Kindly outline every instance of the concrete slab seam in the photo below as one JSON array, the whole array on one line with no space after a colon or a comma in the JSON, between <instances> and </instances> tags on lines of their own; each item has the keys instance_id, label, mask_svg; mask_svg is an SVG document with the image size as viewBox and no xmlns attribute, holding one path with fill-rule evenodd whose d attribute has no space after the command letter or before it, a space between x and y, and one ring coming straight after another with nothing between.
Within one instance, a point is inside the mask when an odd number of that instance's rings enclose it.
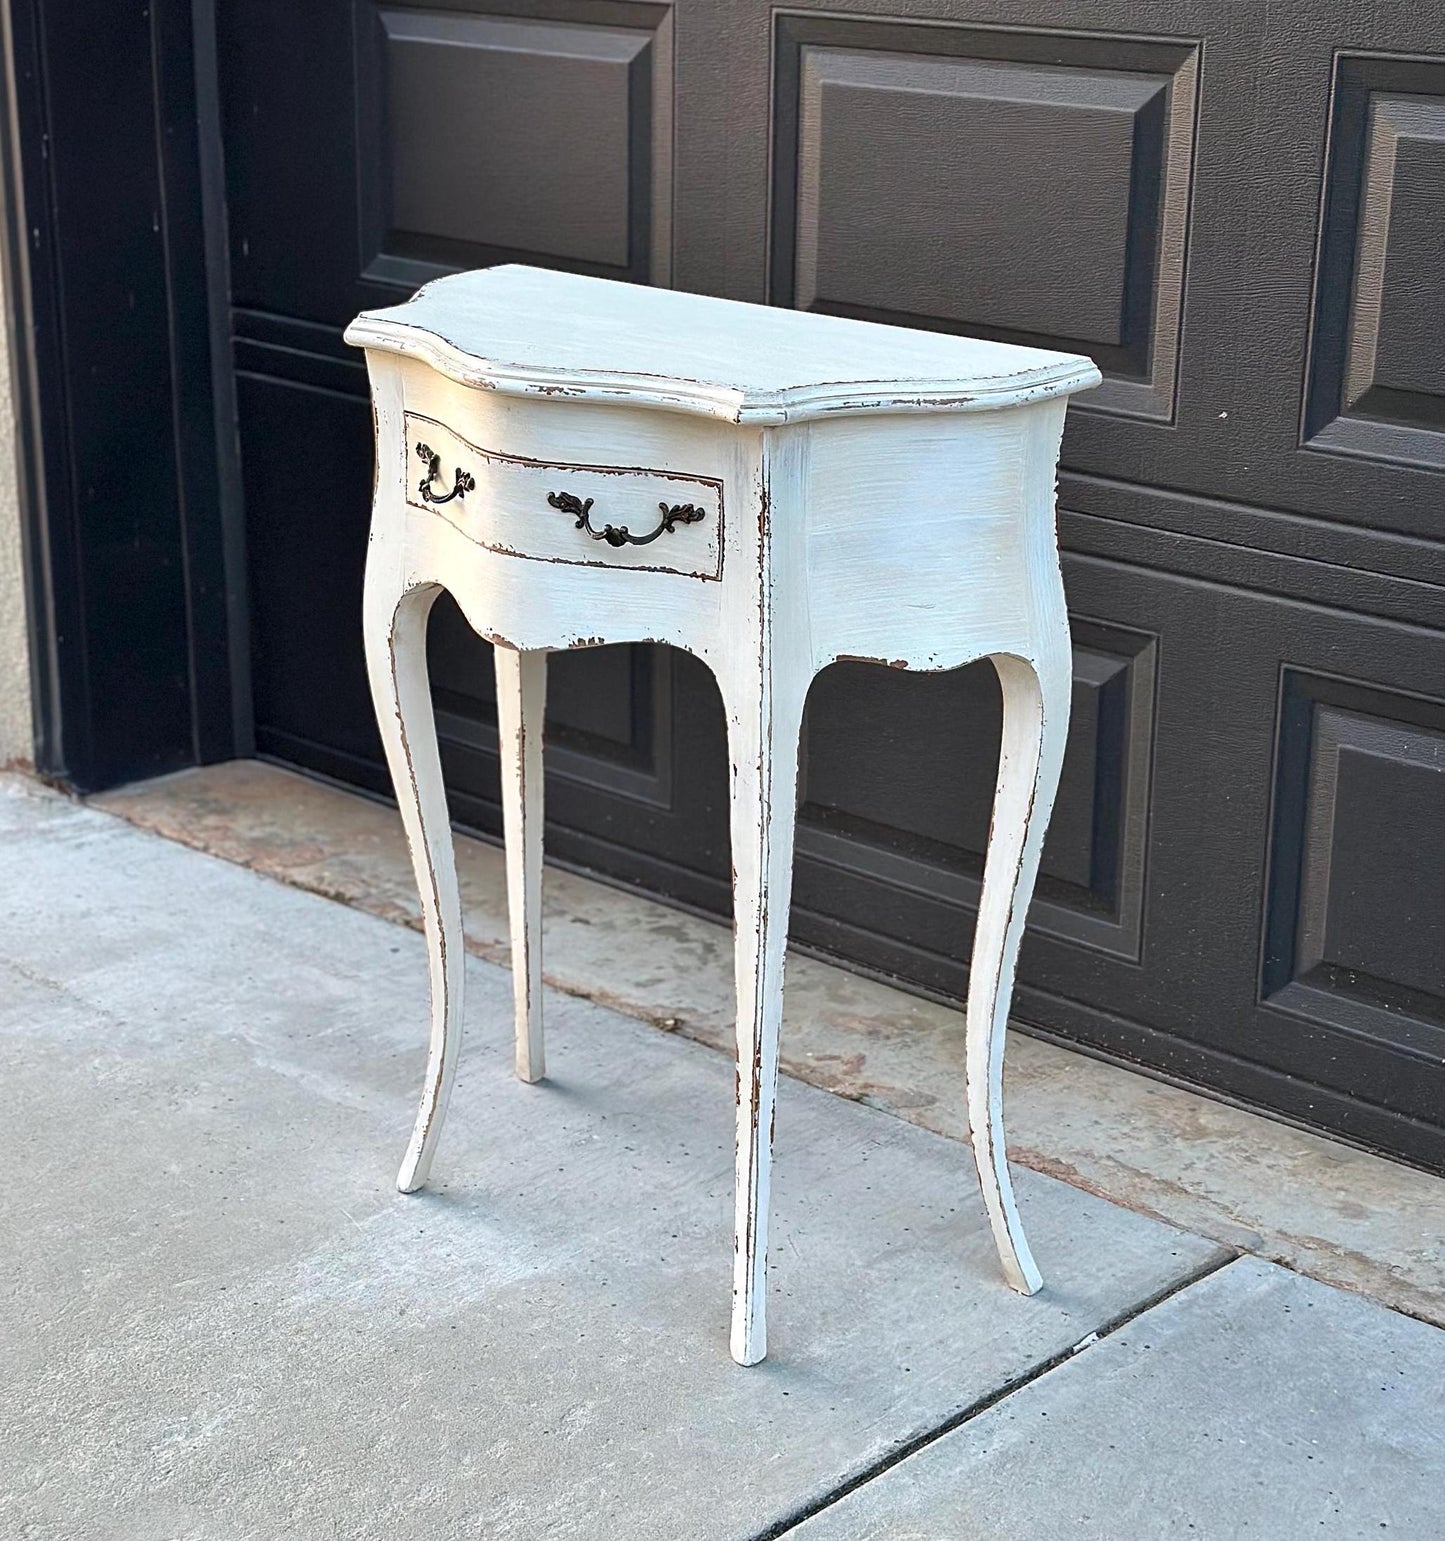
<instances>
[{"instance_id":1,"label":"concrete slab seam","mask_svg":"<svg viewBox=\"0 0 1445 1541\"><path fill-rule=\"evenodd\" d=\"M987 1411L1045 1377L1055 1369L1091 1349L1171 1299L1238 1262L1243 1254L1233 1251L1227 1256L1209 1261L1182 1280L1176 1281L1124 1310L1073 1345L1053 1355L942 1420L939 1424L906 1440L823 1495L812 1500L753 1535L746 1541L781 1541L805 1523Z\"/></svg>"}]
</instances>

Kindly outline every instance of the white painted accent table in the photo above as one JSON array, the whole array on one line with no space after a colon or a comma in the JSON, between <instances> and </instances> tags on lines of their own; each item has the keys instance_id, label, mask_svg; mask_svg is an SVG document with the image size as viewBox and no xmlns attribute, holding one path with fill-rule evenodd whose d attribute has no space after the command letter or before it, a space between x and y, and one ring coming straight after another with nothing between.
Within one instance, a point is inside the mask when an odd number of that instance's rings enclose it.
<instances>
[{"instance_id":1,"label":"white painted accent table","mask_svg":"<svg viewBox=\"0 0 1445 1541\"><path fill-rule=\"evenodd\" d=\"M408 1193L425 1183L441 1129L462 1038L462 918L427 675L425 632L432 601L445 588L495 651L519 1077L534 1082L544 1075L541 997L542 729L547 651L652 640L690 650L711 666L721 688L730 747L737 1032L736 1242L731 1351L741 1364L764 1358L768 1191L802 710L813 675L842 657L938 671L990 657L1003 687L1003 747L967 997L965 1097L981 1189L1009 1284L1028 1294L1041 1285L1012 1196L1001 1125L1002 1051L1016 955L1065 746L1072 664L1055 534L1055 474L1067 396L1100 380L1087 358L742 304L512 266L440 279L400 306L359 316L345 336L367 352L376 421L377 471L364 604L365 645L374 700L421 891L431 976L432 1036L420 1111L397 1184Z\"/></svg>"}]
</instances>

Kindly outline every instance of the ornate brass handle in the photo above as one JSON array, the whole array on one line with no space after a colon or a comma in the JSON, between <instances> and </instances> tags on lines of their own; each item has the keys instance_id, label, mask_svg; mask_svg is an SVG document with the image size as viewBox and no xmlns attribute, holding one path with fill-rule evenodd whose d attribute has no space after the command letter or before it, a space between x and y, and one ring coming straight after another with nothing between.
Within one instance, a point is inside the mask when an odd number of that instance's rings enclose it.
<instances>
[{"instance_id":1,"label":"ornate brass handle","mask_svg":"<svg viewBox=\"0 0 1445 1541\"><path fill-rule=\"evenodd\" d=\"M441 504L464 497L466 493L475 490L475 480L472 474L458 467L455 472L454 484L450 492L438 493L431 486L440 474L440 456L424 443L417 443L416 454L427 463L427 474L419 484L419 491L423 500L431 504Z\"/></svg>"},{"instance_id":2,"label":"ornate brass handle","mask_svg":"<svg viewBox=\"0 0 1445 1541\"><path fill-rule=\"evenodd\" d=\"M668 505L664 502L659 503L662 517L656 528L646 535L633 535L626 526L605 525L601 528L594 527L589 519L594 500L590 498L584 502L572 494L564 492L548 493L548 504L561 511L575 516L577 528L583 530L593 540L603 540L613 547L649 544L663 534L672 532L677 526L699 522L706 517L706 510L691 504Z\"/></svg>"}]
</instances>

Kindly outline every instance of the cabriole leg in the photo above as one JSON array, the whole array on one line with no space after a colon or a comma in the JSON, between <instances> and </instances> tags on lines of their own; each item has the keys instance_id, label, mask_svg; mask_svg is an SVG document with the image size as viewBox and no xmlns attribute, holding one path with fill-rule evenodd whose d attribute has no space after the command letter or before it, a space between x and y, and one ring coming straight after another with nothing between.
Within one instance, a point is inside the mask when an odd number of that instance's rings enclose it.
<instances>
[{"instance_id":1,"label":"cabriole leg","mask_svg":"<svg viewBox=\"0 0 1445 1541\"><path fill-rule=\"evenodd\" d=\"M1003 689L1003 730L999 772L969 979L966 1028L967 1110L971 1141L984 1200L1007 1282L1022 1294L1033 1294L1043 1283L1025 1238L1009 1175L1002 1118L1002 1080L1006 1026L1018 950L1063 760L1070 704L1071 666L1066 629L1060 637L1035 667L1009 654L992 657Z\"/></svg>"},{"instance_id":2,"label":"cabriole leg","mask_svg":"<svg viewBox=\"0 0 1445 1541\"><path fill-rule=\"evenodd\" d=\"M429 687L426 648L427 619L439 589L433 583L400 589L387 577L388 563L368 563L364 607L364 639L369 676L378 723L411 854L420 896L430 973L431 1037L420 1108L396 1185L405 1193L424 1186L441 1132L457 1064L462 1033L464 942L452 840Z\"/></svg>"},{"instance_id":3,"label":"cabriole leg","mask_svg":"<svg viewBox=\"0 0 1445 1541\"><path fill-rule=\"evenodd\" d=\"M541 893L543 850L543 730L547 654L541 650L521 651L499 644L494 647L501 770L502 804L514 988L516 1075L525 1082L539 1082L545 1075L542 1003L542 932Z\"/></svg>"},{"instance_id":4,"label":"cabriole leg","mask_svg":"<svg viewBox=\"0 0 1445 1541\"><path fill-rule=\"evenodd\" d=\"M733 692L726 690L731 768L731 827L737 1015L737 1090L735 1248L731 1352L738 1364L755 1365L766 1354L765 1289L771 1154L792 866L799 739L806 680L785 688L775 678L770 689Z\"/></svg>"}]
</instances>

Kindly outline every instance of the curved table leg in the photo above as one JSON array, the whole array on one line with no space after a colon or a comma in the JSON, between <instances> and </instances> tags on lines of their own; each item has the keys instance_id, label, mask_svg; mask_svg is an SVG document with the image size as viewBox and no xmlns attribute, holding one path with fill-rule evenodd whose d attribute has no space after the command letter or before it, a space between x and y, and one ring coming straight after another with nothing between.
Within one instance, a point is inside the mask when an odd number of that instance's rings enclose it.
<instances>
[{"instance_id":1,"label":"curved table leg","mask_svg":"<svg viewBox=\"0 0 1445 1541\"><path fill-rule=\"evenodd\" d=\"M497 643L494 647L501 770L502 804L515 1012L515 1069L519 1079L533 1084L545 1076L542 983L543 739L547 652L540 650L520 651Z\"/></svg>"},{"instance_id":2,"label":"curved table leg","mask_svg":"<svg viewBox=\"0 0 1445 1541\"><path fill-rule=\"evenodd\" d=\"M740 1365L756 1364L766 1355L766 1263L771 1155L792 867L800 730L807 678L781 680L776 673L768 687L754 680L746 690L724 682L731 766L731 814L737 1038L735 1246L731 1354Z\"/></svg>"},{"instance_id":3,"label":"curved table leg","mask_svg":"<svg viewBox=\"0 0 1445 1541\"><path fill-rule=\"evenodd\" d=\"M397 588L388 575L388 562L368 563L364 605L364 641L373 701L418 883L430 969L431 1037L420 1108L396 1184L402 1192L413 1192L424 1186L439 1139L458 1060L462 1032L464 941L453 847L429 687L426 647L427 620L439 588L433 584Z\"/></svg>"},{"instance_id":4,"label":"curved table leg","mask_svg":"<svg viewBox=\"0 0 1445 1541\"><path fill-rule=\"evenodd\" d=\"M982 1192L1006 1280L1018 1292L1032 1295L1043 1283L1025 1238L1010 1179L1002 1120L1002 1079L1006 1026L1018 950L1064 755L1071 695L1071 661L1066 628L1035 666L1010 655L993 655L1003 694L1003 726L1000 766L970 971L966 1023L967 1120Z\"/></svg>"}]
</instances>

